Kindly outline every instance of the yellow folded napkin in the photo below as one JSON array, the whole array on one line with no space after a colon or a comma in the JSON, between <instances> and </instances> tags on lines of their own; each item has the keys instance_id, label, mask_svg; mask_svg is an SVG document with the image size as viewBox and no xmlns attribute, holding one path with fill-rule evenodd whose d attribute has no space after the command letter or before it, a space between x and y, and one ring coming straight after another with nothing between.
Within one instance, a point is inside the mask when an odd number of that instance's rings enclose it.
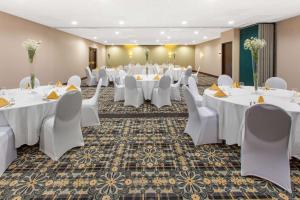
<instances>
[{"instance_id":1,"label":"yellow folded napkin","mask_svg":"<svg viewBox=\"0 0 300 200\"><path fill-rule=\"evenodd\" d=\"M29 83L27 83L25 89L31 89L31 84Z\"/></svg>"},{"instance_id":2,"label":"yellow folded napkin","mask_svg":"<svg viewBox=\"0 0 300 200\"><path fill-rule=\"evenodd\" d=\"M221 97L219 98L226 97L228 96L220 89L218 90L217 91L214 95L216 97Z\"/></svg>"},{"instance_id":3,"label":"yellow folded napkin","mask_svg":"<svg viewBox=\"0 0 300 200\"><path fill-rule=\"evenodd\" d=\"M257 101L259 104L263 104L265 101L264 102L264 97L263 96L259 96Z\"/></svg>"},{"instance_id":4,"label":"yellow folded napkin","mask_svg":"<svg viewBox=\"0 0 300 200\"><path fill-rule=\"evenodd\" d=\"M54 100L59 98L59 96L55 91L51 91L49 95L48 94L47 99L51 99Z\"/></svg>"},{"instance_id":5,"label":"yellow folded napkin","mask_svg":"<svg viewBox=\"0 0 300 200\"><path fill-rule=\"evenodd\" d=\"M211 87L208 89L213 90L217 91L220 90L220 89L214 82Z\"/></svg>"},{"instance_id":6,"label":"yellow folded napkin","mask_svg":"<svg viewBox=\"0 0 300 200\"><path fill-rule=\"evenodd\" d=\"M69 85L71 86L68 86L67 91L70 91L77 90L77 87L73 85Z\"/></svg>"},{"instance_id":7,"label":"yellow folded napkin","mask_svg":"<svg viewBox=\"0 0 300 200\"><path fill-rule=\"evenodd\" d=\"M137 75L136 78L138 80L142 80L142 77L139 75Z\"/></svg>"},{"instance_id":8,"label":"yellow folded napkin","mask_svg":"<svg viewBox=\"0 0 300 200\"><path fill-rule=\"evenodd\" d=\"M10 104L10 103L7 99L3 98L0 97L0 108L6 106Z\"/></svg>"},{"instance_id":9,"label":"yellow folded napkin","mask_svg":"<svg viewBox=\"0 0 300 200\"><path fill-rule=\"evenodd\" d=\"M62 87L63 86L61 81L58 80L56 83L56 87Z\"/></svg>"},{"instance_id":10,"label":"yellow folded napkin","mask_svg":"<svg viewBox=\"0 0 300 200\"><path fill-rule=\"evenodd\" d=\"M270 90L271 88L267 85L265 85L264 89L266 90Z\"/></svg>"},{"instance_id":11,"label":"yellow folded napkin","mask_svg":"<svg viewBox=\"0 0 300 200\"><path fill-rule=\"evenodd\" d=\"M160 76L158 75L157 74L154 78L154 80L160 80Z\"/></svg>"},{"instance_id":12,"label":"yellow folded napkin","mask_svg":"<svg viewBox=\"0 0 300 200\"><path fill-rule=\"evenodd\" d=\"M232 86L234 88L240 88L240 83L238 82L234 82Z\"/></svg>"}]
</instances>

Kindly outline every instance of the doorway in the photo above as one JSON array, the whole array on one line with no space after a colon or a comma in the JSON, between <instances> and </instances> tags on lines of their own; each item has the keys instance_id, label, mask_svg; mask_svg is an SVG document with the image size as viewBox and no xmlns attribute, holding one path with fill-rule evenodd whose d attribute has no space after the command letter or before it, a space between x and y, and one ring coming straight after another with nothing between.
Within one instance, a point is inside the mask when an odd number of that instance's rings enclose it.
<instances>
[{"instance_id":1,"label":"doorway","mask_svg":"<svg viewBox=\"0 0 300 200\"><path fill-rule=\"evenodd\" d=\"M232 76L232 42L227 42L229 43L223 43L222 46L222 74L225 74L230 76L231 78Z\"/></svg>"},{"instance_id":2,"label":"doorway","mask_svg":"<svg viewBox=\"0 0 300 200\"><path fill-rule=\"evenodd\" d=\"M91 70L97 68L97 49L95 48L90 47L89 50L89 66Z\"/></svg>"}]
</instances>

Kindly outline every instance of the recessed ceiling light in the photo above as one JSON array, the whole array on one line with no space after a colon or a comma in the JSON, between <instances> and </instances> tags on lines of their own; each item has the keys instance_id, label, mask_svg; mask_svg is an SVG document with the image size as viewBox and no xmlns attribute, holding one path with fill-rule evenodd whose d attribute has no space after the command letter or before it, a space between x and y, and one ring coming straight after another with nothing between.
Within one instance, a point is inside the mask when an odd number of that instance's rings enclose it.
<instances>
[{"instance_id":1,"label":"recessed ceiling light","mask_svg":"<svg viewBox=\"0 0 300 200\"><path fill-rule=\"evenodd\" d=\"M207 36L203 36L203 39L207 39L208 37Z\"/></svg>"},{"instance_id":2,"label":"recessed ceiling light","mask_svg":"<svg viewBox=\"0 0 300 200\"><path fill-rule=\"evenodd\" d=\"M228 21L229 26L230 25L232 25L236 22L232 20Z\"/></svg>"},{"instance_id":3,"label":"recessed ceiling light","mask_svg":"<svg viewBox=\"0 0 300 200\"><path fill-rule=\"evenodd\" d=\"M156 42L159 43L160 42L157 38Z\"/></svg>"},{"instance_id":4,"label":"recessed ceiling light","mask_svg":"<svg viewBox=\"0 0 300 200\"><path fill-rule=\"evenodd\" d=\"M71 24L73 25L77 25L79 23L76 21L72 21Z\"/></svg>"},{"instance_id":5,"label":"recessed ceiling light","mask_svg":"<svg viewBox=\"0 0 300 200\"><path fill-rule=\"evenodd\" d=\"M194 31L194 34L197 35L200 33L198 31Z\"/></svg>"},{"instance_id":6,"label":"recessed ceiling light","mask_svg":"<svg viewBox=\"0 0 300 200\"><path fill-rule=\"evenodd\" d=\"M106 39L104 42L105 43L107 43Z\"/></svg>"},{"instance_id":7,"label":"recessed ceiling light","mask_svg":"<svg viewBox=\"0 0 300 200\"><path fill-rule=\"evenodd\" d=\"M119 22L120 25L124 25L125 22L122 20L120 21Z\"/></svg>"},{"instance_id":8,"label":"recessed ceiling light","mask_svg":"<svg viewBox=\"0 0 300 200\"><path fill-rule=\"evenodd\" d=\"M186 25L187 23L187 21L182 21L181 23L182 25Z\"/></svg>"},{"instance_id":9,"label":"recessed ceiling light","mask_svg":"<svg viewBox=\"0 0 300 200\"><path fill-rule=\"evenodd\" d=\"M171 39L171 36L167 36L167 39Z\"/></svg>"},{"instance_id":10,"label":"recessed ceiling light","mask_svg":"<svg viewBox=\"0 0 300 200\"><path fill-rule=\"evenodd\" d=\"M161 31L160 34L163 35L166 33L163 31Z\"/></svg>"},{"instance_id":11,"label":"recessed ceiling light","mask_svg":"<svg viewBox=\"0 0 300 200\"><path fill-rule=\"evenodd\" d=\"M92 38L96 40L98 38L95 36Z\"/></svg>"},{"instance_id":12,"label":"recessed ceiling light","mask_svg":"<svg viewBox=\"0 0 300 200\"><path fill-rule=\"evenodd\" d=\"M193 43L195 43L194 39L192 42Z\"/></svg>"},{"instance_id":13,"label":"recessed ceiling light","mask_svg":"<svg viewBox=\"0 0 300 200\"><path fill-rule=\"evenodd\" d=\"M119 35L119 32L117 31L114 33L117 35Z\"/></svg>"}]
</instances>

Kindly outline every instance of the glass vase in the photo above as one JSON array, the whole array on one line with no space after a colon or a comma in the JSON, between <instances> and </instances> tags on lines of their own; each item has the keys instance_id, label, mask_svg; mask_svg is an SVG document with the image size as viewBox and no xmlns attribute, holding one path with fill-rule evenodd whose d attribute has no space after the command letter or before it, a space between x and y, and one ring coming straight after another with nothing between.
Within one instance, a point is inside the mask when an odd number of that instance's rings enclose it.
<instances>
[{"instance_id":1,"label":"glass vase","mask_svg":"<svg viewBox=\"0 0 300 200\"><path fill-rule=\"evenodd\" d=\"M35 74L33 73L31 73L30 78L30 83L31 89L34 89L35 87Z\"/></svg>"},{"instance_id":2,"label":"glass vase","mask_svg":"<svg viewBox=\"0 0 300 200\"><path fill-rule=\"evenodd\" d=\"M257 64L256 60L252 58L252 64L253 76L253 80L254 90L256 94L258 90L258 75Z\"/></svg>"}]
</instances>

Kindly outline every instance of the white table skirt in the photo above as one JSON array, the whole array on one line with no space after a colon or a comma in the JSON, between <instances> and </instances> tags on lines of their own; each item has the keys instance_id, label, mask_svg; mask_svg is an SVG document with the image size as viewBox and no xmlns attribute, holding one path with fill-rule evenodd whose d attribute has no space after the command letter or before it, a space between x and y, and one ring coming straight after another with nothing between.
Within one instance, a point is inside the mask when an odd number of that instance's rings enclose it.
<instances>
[{"instance_id":1,"label":"white table skirt","mask_svg":"<svg viewBox=\"0 0 300 200\"><path fill-rule=\"evenodd\" d=\"M6 90L5 94L1 95L8 99L14 98L15 102L15 105L7 107L0 108L0 124L2 125L6 124L10 126L14 132L15 140L15 144L16 148L17 148L24 144L31 145L38 143L39 139L40 131L42 123L44 118L55 113L56 106L57 100L45 101L43 99L46 94L51 91L52 87L46 86L42 86L35 89L33 93L28 90L14 89L10 90ZM61 95L66 92L64 87L55 89Z\"/></svg>"},{"instance_id":2,"label":"white table skirt","mask_svg":"<svg viewBox=\"0 0 300 200\"><path fill-rule=\"evenodd\" d=\"M115 79L118 74L118 70L111 68L106 68L106 72L109 80L111 82ZM98 69L94 69L93 71L92 69L92 73L96 78L97 76L97 80L99 80L99 71Z\"/></svg>"},{"instance_id":3,"label":"white table skirt","mask_svg":"<svg viewBox=\"0 0 300 200\"><path fill-rule=\"evenodd\" d=\"M175 68L171 69L171 71L172 77L174 81L178 81L180 78L181 74L185 72L187 70L183 68Z\"/></svg>"},{"instance_id":4,"label":"white table skirt","mask_svg":"<svg viewBox=\"0 0 300 200\"><path fill-rule=\"evenodd\" d=\"M241 145L244 132L245 124L245 118L244 118L246 110L250 107L250 101L256 101L259 95L253 93L252 87L242 87L245 89L234 89L227 87L222 87L226 92L230 96L225 98L219 98L212 96L215 92L208 89L204 91L204 99L203 104L217 111L218 115L219 123L219 138L225 140L228 145L236 144ZM282 90L277 89L275 90L267 91L259 90L265 99L265 103L273 104L282 108L288 112L292 119L292 124L290 142L290 149L291 155L300 158L300 105L290 102L292 94L292 91Z\"/></svg>"},{"instance_id":5,"label":"white table skirt","mask_svg":"<svg viewBox=\"0 0 300 200\"><path fill-rule=\"evenodd\" d=\"M158 87L158 80L154 80L155 75L139 75L144 79L142 80L137 80L137 87L142 88L145 100L151 100L152 98L153 89L156 87Z\"/></svg>"}]
</instances>

